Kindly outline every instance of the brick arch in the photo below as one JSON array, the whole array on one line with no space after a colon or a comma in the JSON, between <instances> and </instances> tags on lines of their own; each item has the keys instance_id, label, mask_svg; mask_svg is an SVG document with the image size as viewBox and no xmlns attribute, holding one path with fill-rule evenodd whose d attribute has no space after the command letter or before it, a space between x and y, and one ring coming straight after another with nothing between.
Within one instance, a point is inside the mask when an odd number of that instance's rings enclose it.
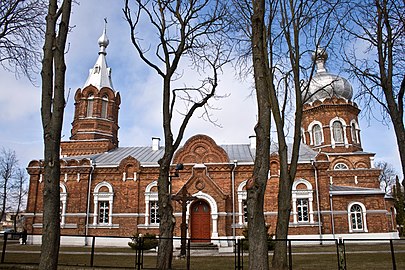
<instances>
[{"instance_id":1,"label":"brick arch","mask_svg":"<svg viewBox=\"0 0 405 270\"><path fill-rule=\"evenodd\" d=\"M122 160L121 161L119 165L119 169L121 172L125 172L128 167L133 166L135 172L139 172L140 168L140 162L135 158L131 156L128 156Z\"/></svg>"},{"instance_id":2,"label":"brick arch","mask_svg":"<svg viewBox=\"0 0 405 270\"><path fill-rule=\"evenodd\" d=\"M208 136L204 135L195 135L186 141L185 145L176 152L173 159L173 164L180 163L195 163L199 164L208 163L216 163L229 162L229 158L227 154L224 149L217 145L213 139Z\"/></svg>"},{"instance_id":3,"label":"brick arch","mask_svg":"<svg viewBox=\"0 0 405 270\"><path fill-rule=\"evenodd\" d=\"M99 95L99 91L95 86L91 85L87 86L83 89L81 91L81 97L86 99L90 93L93 94L94 97L98 97Z\"/></svg>"},{"instance_id":4,"label":"brick arch","mask_svg":"<svg viewBox=\"0 0 405 270\"><path fill-rule=\"evenodd\" d=\"M353 164L349 159L341 157L339 157L334 160L333 161L331 164L330 168L332 169L334 168L336 164L340 163L344 163L349 169L353 169L354 168Z\"/></svg>"},{"instance_id":5,"label":"brick arch","mask_svg":"<svg viewBox=\"0 0 405 270\"><path fill-rule=\"evenodd\" d=\"M356 162L354 167L357 169L368 169L369 167L367 163L363 161L360 161Z\"/></svg>"},{"instance_id":6,"label":"brick arch","mask_svg":"<svg viewBox=\"0 0 405 270\"><path fill-rule=\"evenodd\" d=\"M114 91L107 87L103 87L99 92L99 97L101 98L106 95L107 96L109 101L115 101L116 97L115 96Z\"/></svg>"}]
</instances>

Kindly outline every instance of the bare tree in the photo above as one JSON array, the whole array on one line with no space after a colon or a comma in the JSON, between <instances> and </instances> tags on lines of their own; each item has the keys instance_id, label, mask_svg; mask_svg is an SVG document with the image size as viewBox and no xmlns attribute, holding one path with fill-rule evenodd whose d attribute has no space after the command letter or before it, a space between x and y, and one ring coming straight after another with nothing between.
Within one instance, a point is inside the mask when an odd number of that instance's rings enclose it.
<instances>
[{"instance_id":1,"label":"bare tree","mask_svg":"<svg viewBox=\"0 0 405 270\"><path fill-rule=\"evenodd\" d=\"M0 154L0 185L1 191L0 195L1 201L1 214L0 218L2 221L5 216L6 210L9 194L11 183L17 172L18 166L18 160L15 151L8 149L2 148Z\"/></svg>"},{"instance_id":2,"label":"bare tree","mask_svg":"<svg viewBox=\"0 0 405 270\"><path fill-rule=\"evenodd\" d=\"M301 126L303 105L309 97L308 90L309 84L304 82L304 78L310 81L314 72L315 67L314 62L308 61L309 52L315 50L315 59L320 50L315 49L329 46L337 25L330 21L330 17L336 8L337 3L331 3L324 1L278 0L280 1L253 1L253 13L251 17L252 37L252 50L256 92L258 99L267 98L266 102L259 100L259 120L255 130L259 140L270 140L269 131L269 120L267 114L270 107L276 129L280 167L280 174L278 196L278 209L276 233L276 239L287 239L291 207L291 192L297 169L301 138ZM264 245L266 242L263 216L256 214L256 209L262 210L262 198L267 177L269 157L261 148L266 146L263 142L259 142L259 146L257 150L253 177L248 187L249 245L249 269L267 269L267 250ZM276 241L272 265L273 269L287 269L287 246L285 241ZM262 165L266 171L260 174L256 174ZM257 239L265 242L259 244L259 248L251 247L257 245ZM260 118L262 112L266 112L266 117ZM292 144L288 143L291 138ZM252 226L257 229L251 230Z\"/></svg>"},{"instance_id":3,"label":"bare tree","mask_svg":"<svg viewBox=\"0 0 405 270\"><path fill-rule=\"evenodd\" d=\"M383 161L379 162L376 162L375 167L380 169L381 171L379 178L380 183L380 187L384 190L386 194L392 194L392 189L395 184L396 178L397 173L394 167L390 163Z\"/></svg>"},{"instance_id":4,"label":"bare tree","mask_svg":"<svg viewBox=\"0 0 405 270\"><path fill-rule=\"evenodd\" d=\"M28 181L26 173L24 169L22 168L17 168L14 179L13 180L10 189L11 189L10 196L10 203L11 209L14 213L14 218L13 222L14 226L14 231L17 231L17 227L18 223L21 220L17 220L22 209L24 209L26 202L28 192L27 181Z\"/></svg>"},{"instance_id":5,"label":"bare tree","mask_svg":"<svg viewBox=\"0 0 405 270\"><path fill-rule=\"evenodd\" d=\"M185 1L177 0L162 1L158 0L150 1L137 0L133 1L126 0L125 4L124 13L131 30L131 40L138 54L143 61L162 78L163 84L162 94L163 98L162 106L163 118L164 144L165 148L163 157L159 160L160 170L158 181L158 200L160 220L160 239L158 249L157 269L171 269L173 246L173 232L175 223L169 185L169 177L170 167L174 152L178 149L189 121L196 110L202 108L205 116L209 119L208 106L208 101L214 97L218 84L218 73L221 68L228 60L228 53L224 46L226 40L220 39L218 34L227 26L225 22L226 16L226 1L202 0ZM179 66L181 61L191 61L191 66L199 72L212 72L212 75L199 81L193 83L198 86L175 88L173 84L179 85L183 70ZM176 111L180 110L176 102L180 99L186 106L181 112L182 119L176 133L173 133L173 123ZM149 35L147 39L142 39L139 33L147 29L157 32L157 39L152 42ZM134 11L130 10L133 5ZM132 6L129 2L134 2Z\"/></svg>"},{"instance_id":6,"label":"bare tree","mask_svg":"<svg viewBox=\"0 0 405 270\"><path fill-rule=\"evenodd\" d=\"M383 121L389 118L393 124L402 166L402 173L405 174L405 147L404 104L405 82L405 5L403 0L368 0L366 1L353 1L348 6L350 12L341 25L344 32L344 36L352 45L345 45L344 60L348 66L348 70L359 82L360 88L357 97L365 106L363 111L375 118L375 104L381 108Z\"/></svg>"},{"instance_id":7,"label":"bare tree","mask_svg":"<svg viewBox=\"0 0 405 270\"><path fill-rule=\"evenodd\" d=\"M44 19L46 12L46 5L44 0L2 0L0 3L0 63L4 69L13 72L17 75L23 74L33 81L33 77L38 71L38 66L41 57L40 48L44 35Z\"/></svg>"},{"instance_id":8,"label":"bare tree","mask_svg":"<svg viewBox=\"0 0 405 270\"><path fill-rule=\"evenodd\" d=\"M48 13L46 17L46 29L45 42L43 48L43 55L41 75L42 81L42 88L41 113L43 129L44 143L44 178L43 201L43 218L42 241L39 269L57 269L58 256L60 243L60 226L59 215L60 193L59 187L60 177L60 161L59 157L62 125L63 121L63 115L65 104L64 94L65 86L65 73L66 69L65 60L65 50L70 18L72 0L63 0L58 7L59 0L49 0Z\"/></svg>"}]
</instances>

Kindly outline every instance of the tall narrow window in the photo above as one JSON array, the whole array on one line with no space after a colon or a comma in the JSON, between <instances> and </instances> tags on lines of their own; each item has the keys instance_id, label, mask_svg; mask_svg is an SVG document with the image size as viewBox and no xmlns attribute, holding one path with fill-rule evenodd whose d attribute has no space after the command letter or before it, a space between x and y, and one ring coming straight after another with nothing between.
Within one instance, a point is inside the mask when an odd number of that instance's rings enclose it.
<instances>
[{"instance_id":1,"label":"tall narrow window","mask_svg":"<svg viewBox=\"0 0 405 270\"><path fill-rule=\"evenodd\" d=\"M335 142L338 143L342 143L344 142L343 127L342 123L339 121L334 121L333 124L332 128L333 130L333 137Z\"/></svg>"},{"instance_id":2,"label":"tall narrow window","mask_svg":"<svg viewBox=\"0 0 405 270\"><path fill-rule=\"evenodd\" d=\"M243 200L243 212L244 222L246 223L248 222L248 218L247 205L247 200Z\"/></svg>"},{"instance_id":3,"label":"tall narrow window","mask_svg":"<svg viewBox=\"0 0 405 270\"><path fill-rule=\"evenodd\" d=\"M309 214L309 207L308 209L309 204L308 199L304 198L306 199L297 199L297 210L298 222L307 222L309 221L309 217L308 212Z\"/></svg>"},{"instance_id":4,"label":"tall narrow window","mask_svg":"<svg viewBox=\"0 0 405 270\"><path fill-rule=\"evenodd\" d=\"M100 201L99 204L99 224L108 224L109 222L109 202L107 201Z\"/></svg>"},{"instance_id":5,"label":"tall narrow window","mask_svg":"<svg viewBox=\"0 0 405 270\"><path fill-rule=\"evenodd\" d=\"M352 123L351 126L351 131L352 139L353 143L358 143L357 131L355 123Z\"/></svg>"},{"instance_id":6,"label":"tall narrow window","mask_svg":"<svg viewBox=\"0 0 405 270\"><path fill-rule=\"evenodd\" d=\"M364 226L363 223L363 215L361 206L357 204L355 204L351 206L350 210L351 228L354 231L363 231Z\"/></svg>"},{"instance_id":7,"label":"tall narrow window","mask_svg":"<svg viewBox=\"0 0 405 270\"><path fill-rule=\"evenodd\" d=\"M91 94L89 94L87 100L87 117L92 117L93 115L93 110L94 100L94 96Z\"/></svg>"},{"instance_id":8,"label":"tall narrow window","mask_svg":"<svg viewBox=\"0 0 405 270\"><path fill-rule=\"evenodd\" d=\"M314 124L312 131L313 135L313 139L314 145L320 145L322 142L322 131L320 125L316 124L315 126Z\"/></svg>"},{"instance_id":9,"label":"tall narrow window","mask_svg":"<svg viewBox=\"0 0 405 270\"><path fill-rule=\"evenodd\" d=\"M108 98L105 94L102 99L102 104L101 117L103 118L107 118L108 104Z\"/></svg>"},{"instance_id":10,"label":"tall narrow window","mask_svg":"<svg viewBox=\"0 0 405 270\"><path fill-rule=\"evenodd\" d=\"M158 201L150 201L150 223L153 224L159 224L160 222L160 218L158 212Z\"/></svg>"}]
</instances>

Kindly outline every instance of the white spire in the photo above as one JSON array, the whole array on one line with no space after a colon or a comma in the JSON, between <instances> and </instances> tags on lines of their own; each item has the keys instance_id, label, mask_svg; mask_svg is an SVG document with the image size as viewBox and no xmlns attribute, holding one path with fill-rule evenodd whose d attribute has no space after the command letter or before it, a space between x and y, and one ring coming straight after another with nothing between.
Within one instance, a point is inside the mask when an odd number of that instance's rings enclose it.
<instances>
[{"instance_id":1,"label":"white spire","mask_svg":"<svg viewBox=\"0 0 405 270\"><path fill-rule=\"evenodd\" d=\"M100 46L99 54L98 58L93 68L89 70L89 75L83 88L87 86L92 85L96 87L100 90L103 87L108 87L113 89L113 86L111 78L111 68L108 67L106 60L106 49L109 44L109 40L106 33L107 21L105 17L105 23L104 30L101 36L98 40L99 48Z\"/></svg>"}]
</instances>

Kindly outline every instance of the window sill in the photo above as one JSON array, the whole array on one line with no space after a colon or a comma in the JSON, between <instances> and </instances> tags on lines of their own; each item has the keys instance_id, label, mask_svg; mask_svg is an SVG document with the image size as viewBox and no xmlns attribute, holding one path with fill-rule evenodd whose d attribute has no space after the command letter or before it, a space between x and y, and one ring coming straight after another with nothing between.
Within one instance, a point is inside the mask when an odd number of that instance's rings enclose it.
<instances>
[{"instance_id":1,"label":"window sill","mask_svg":"<svg viewBox=\"0 0 405 270\"><path fill-rule=\"evenodd\" d=\"M113 225L105 224L99 224L93 225L95 224L89 224L88 226L89 228L104 229L106 228L111 229L115 229L119 228L119 224L111 224Z\"/></svg>"},{"instance_id":2,"label":"window sill","mask_svg":"<svg viewBox=\"0 0 405 270\"><path fill-rule=\"evenodd\" d=\"M310 227L319 226L319 223L317 222L299 222L297 223L289 223L289 227Z\"/></svg>"},{"instance_id":3,"label":"window sill","mask_svg":"<svg viewBox=\"0 0 405 270\"><path fill-rule=\"evenodd\" d=\"M146 225L144 224L140 224L136 226L139 228L149 229L152 228L157 228L157 229L159 228L159 224L150 224Z\"/></svg>"}]
</instances>

